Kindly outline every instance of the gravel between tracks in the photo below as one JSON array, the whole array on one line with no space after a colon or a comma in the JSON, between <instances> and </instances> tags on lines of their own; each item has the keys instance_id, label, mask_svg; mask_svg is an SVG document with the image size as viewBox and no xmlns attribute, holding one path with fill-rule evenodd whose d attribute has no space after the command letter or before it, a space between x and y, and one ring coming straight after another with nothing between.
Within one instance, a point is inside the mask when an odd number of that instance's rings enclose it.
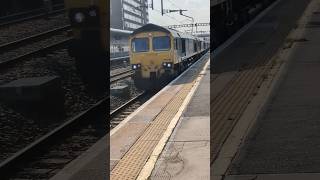
<instances>
[{"instance_id":1,"label":"gravel between tracks","mask_svg":"<svg viewBox=\"0 0 320 180\"><path fill-rule=\"evenodd\" d=\"M143 91L137 89L134 84L134 83L131 78L129 78L124 80L123 80L118 83L123 83L128 85L130 89L130 93L129 96L125 97L122 97L116 96L112 94L110 96L110 112L114 110L119 107L125 103L129 100L135 97L140 93ZM116 85L115 83L113 86Z\"/></svg>"},{"instance_id":2,"label":"gravel between tracks","mask_svg":"<svg viewBox=\"0 0 320 180\"><path fill-rule=\"evenodd\" d=\"M97 97L95 98L88 95L82 82L76 72L73 59L68 56L67 50L58 50L44 57L39 57L33 58L28 61L18 63L2 71L0 77L0 85L4 84L17 79L29 77L35 77L55 75L60 76L62 81L62 87L65 93L65 103L64 107L66 112L66 118L63 120L58 120L54 123L41 126L35 123L32 119L28 119L4 104L0 103L0 119L1 117L0 126L0 150L1 148L0 157L0 162L6 158L35 140L59 125L64 121L87 109L102 98Z\"/></svg>"},{"instance_id":3,"label":"gravel between tracks","mask_svg":"<svg viewBox=\"0 0 320 180\"><path fill-rule=\"evenodd\" d=\"M48 19L36 19L4 27L0 27L0 45L6 43L18 40L26 37L44 32L50 30L69 24L69 23L65 15L66 14L58 14L60 15L53 16Z\"/></svg>"},{"instance_id":4,"label":"gravel between tracks","mask_svg":"<svg viewBox=\"0 0 320 180\"><path fill-rule=\"evenodd\" d=\"M22 46L12 50L7 51L4 53L0 53L0 62L18 57L19 56L35 50L43 48L51 44L57 43L62 41L66 39L66 37L64 34L61 34L52 36L51 37L40 41L36 41L27 45Z\"/></svg>"}]
</instances>

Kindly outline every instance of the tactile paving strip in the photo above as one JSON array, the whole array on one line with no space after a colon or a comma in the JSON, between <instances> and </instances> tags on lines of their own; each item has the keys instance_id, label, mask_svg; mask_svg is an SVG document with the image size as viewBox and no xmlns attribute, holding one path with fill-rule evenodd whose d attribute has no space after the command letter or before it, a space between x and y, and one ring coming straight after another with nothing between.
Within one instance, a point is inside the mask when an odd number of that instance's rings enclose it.
<instances>
[{"instance_id":1,"label":"tactile paving strip","mask_svg":"<svg viewBox=\"0 0 320 180\"><path fill-rule=\"evenodd\" d=\"M189 71L191 72L186 74L187 78L183 87L177 94L166 106L156 117L143 134L137 141L123 157L114 168L110 174L111 180L133 180L137 178L140 172L144 166L155 147L159 142L164 133L171 121L174 117L193 86L195 83L196 77L199 75L193 71ZM200 66L197 67L198 73L201 69L206 61L204 61L199 63Z\"/></svg>"}]
</instances>

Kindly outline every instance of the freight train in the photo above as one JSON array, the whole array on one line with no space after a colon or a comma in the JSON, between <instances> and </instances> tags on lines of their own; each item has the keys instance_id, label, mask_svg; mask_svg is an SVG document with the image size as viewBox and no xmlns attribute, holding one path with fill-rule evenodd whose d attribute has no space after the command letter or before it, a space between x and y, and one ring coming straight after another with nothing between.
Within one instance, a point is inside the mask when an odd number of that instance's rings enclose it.
<instances>
[{"instance_id":1,"label":"freight train","mask_svg":"<svg viewBox=\"0 0 320 180\"><path fill-rule=\"evenodd\" d=\"M110 8L109 1L105 0L65 0L65 4L72 29L72 35L73 39L68 48L70 56L75 58L77 70L90 91L95 91L102 92L106 91L108 87L109 73L107 73L109 68L109 62L107 58L109 55L109 44L110 40L109 35L110 27L109 29L110 19Z\"/></svg>"},{"instance_id":2,"label":"freight train","mask_svg":"<svg viewBox=\"0 0 320 180\"><path fill-rule=\"evenodd\" d=\"M276 0L211 0L211 48L215 48L225 41L228 38L239 29L246 24L260 12L265 8L269 6L269 5Z\"/></svg>"},{"instance_id":3,"label":"freight train","mask_svg":"<svg viewBox=\"0 0 320 180\"><path fill-rule=\"evenodd\" d=\"M153 24L147 24L133 31L129 39L130 49L129 53L131 66L134 71L134 77L133 75L134 82L137 88L145 90L150 90L159 88L184 70L191 64L209 50L210 43L194 36Z\"/></svg>"}]
</instances>

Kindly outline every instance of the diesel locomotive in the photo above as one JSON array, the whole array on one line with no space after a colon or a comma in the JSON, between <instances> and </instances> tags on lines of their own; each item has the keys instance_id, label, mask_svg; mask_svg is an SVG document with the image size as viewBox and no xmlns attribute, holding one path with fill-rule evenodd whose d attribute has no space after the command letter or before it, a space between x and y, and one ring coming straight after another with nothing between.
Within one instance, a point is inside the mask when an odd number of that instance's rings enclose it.
<instances>
[{"instance_id":1,"label":"diesel locomotive","mask_svg":"<svg viewBox=\"0 0 320 180\"><path fill-rule=\"evenodd\" d=\"M131 66L134 71L134 77L133 75L134 82L137 88L147 90L151 90L160 87L171 79L176 76L184 70L197 59L207 52L210 46L209 42L188 34L183 33L178 31L153 24L147 24L135 30L130 36L129 40L130 48L129 53Z\"/></svg>"}]
</instances>

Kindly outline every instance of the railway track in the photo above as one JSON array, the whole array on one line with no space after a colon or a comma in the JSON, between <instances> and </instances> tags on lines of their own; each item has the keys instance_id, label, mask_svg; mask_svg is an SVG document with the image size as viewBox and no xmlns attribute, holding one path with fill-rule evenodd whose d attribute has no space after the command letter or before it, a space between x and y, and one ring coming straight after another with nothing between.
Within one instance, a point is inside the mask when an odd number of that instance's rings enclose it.
<instances>
[{"instance_id":1,"label":"railway track","mask_svg":"<svg viewBox=\"0 0 320 180\"><path fill-rule=\"evenodd\" d=\"M131 68L127 68L126 70L119 72L113 75L111 75L110 82L111 84L124 79L131 77L134 73L133 69L132 71Z\"/></svg>"},{"instance_id":2,"label":"railway track","mask_svg":"<svg viewBox=\"0 0 320 180\"><path fill-rule=\"evenodd\" d=\"M66 165L85 151L100 139L107 134L106 129L106 117L105 117L108 98L104 98L87 110L81 113L77 116L64 123L52 131L18 152L0 164L0 173L2 179L48 179L53 176L58 172Z\"/></svg>"},{"instance_id":3,"label":"railway track","mask_svg":"<svg viewBox=\"0 0 320 180\"><path fill-rule=\"evenodd\" d=\"M111 112L110 113L110 130L117 126L122 121L128 116L132 113L145 102L152 96L151 94L146 92L142 92L119 107Z\"/></svg>"},{"instance_id":4,"label":"railway track","mask_svg":"<svg viewBox=\"0 0 320 180\"><path fill-rule=\"evenodd\" d=\"M123 57L111 58L110 61L110 70L114 70L115 69L127 67L129 64L130 66L129 60L129 56L125 56Z\"/></svg>"},{"instance_id":5,"label":"railway track","mask_svg":"<svg viewBox=\"0 0 320 180\"><path fill-rule=\"evenodd\" d=\"M70 25L66 25L66 26L61 27L51 30L41 33L34 35L18 40L10 42L5 44L1 44L0 47L0 53L2 53L6 51L9 51L20 46L25 45L29 43L31 43L35 41L40 40L49 36L54 35L59 33L64 32L70 29L71 26Z\"/></svg>"},{"instance_id":6,"label":"railway track","mask_svg":"<svg viewBox=\"0 0 320 180\"><path fill-rule=\"evenodd\" d=\"M42 8L37 9L20 13L18 13L3 17L0 18L0 27L2 27L20 23L26 21L32 20L34 19L46 17L48 15L50 16L65 12L64 5L65 4L58 4L53 6L53 11L48 14L45 14L44 11L46 11Z\"/></svg>"},{"instance_id":7,"label":"railway track","mask_svg":"<svg viewBox=\"0 0 320 180\"><path fill-rule=\"evenodd\" d=\"M94 105L88 110L71 119L23 149L4 161L0 165L0 174L3 179L49 179L55 175L69 163L80 155L100 139L107 134L106 127L107 123L105 115L105 112L108 99L106 98ZM110 129L114 128L118 124L150 98L152 94L146 92L142 92L119 107L111 112L110 113L111 120L110 121Z\"/></svg>"},{"instance_id":8,"label":"railway track","mask_svg":"<svg viewBox=\"0 0 320 180\"><path fill-rule=\"evenodd\" d=\"M7 43L0 46L0 68L5 67L8 65L24 60L33 56L44 54L55 49L63 47L68 43L69 43L72 38L68 38L64 33L70 28L70 24L62 27L51 30L41 33L34 35L18 40Z\"/></svg>"}]
</instances>

